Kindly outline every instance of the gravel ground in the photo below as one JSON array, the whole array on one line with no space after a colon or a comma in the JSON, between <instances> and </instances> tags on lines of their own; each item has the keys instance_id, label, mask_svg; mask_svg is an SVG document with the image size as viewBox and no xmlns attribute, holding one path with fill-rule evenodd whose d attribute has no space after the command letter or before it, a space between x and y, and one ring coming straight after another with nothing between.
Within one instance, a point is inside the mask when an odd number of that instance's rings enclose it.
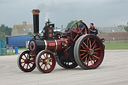
<instances>
[{"instance_id":1,"label":"gravel ground","mask_svg":"<svg viewBox=\"0 0 128 85\"><path fill-rule=\"evenodd\" d=\"M56 66L54 70L50 73L46 74L40 73L37 69L37 67L33 72L27 73L23 72L18 68L17 63L17 59L18 55L2 56L0 56L0 85L47 85L45 84L50 85L128 85L128 50L106 50L105 53L105 57L103 62L99 68L91 70L85 70L81 69L78 65L78 67L74 69L64 69L59 66L56 63ZM18 52L22 52L21 50Z\"/></svg>"}]
</instances>

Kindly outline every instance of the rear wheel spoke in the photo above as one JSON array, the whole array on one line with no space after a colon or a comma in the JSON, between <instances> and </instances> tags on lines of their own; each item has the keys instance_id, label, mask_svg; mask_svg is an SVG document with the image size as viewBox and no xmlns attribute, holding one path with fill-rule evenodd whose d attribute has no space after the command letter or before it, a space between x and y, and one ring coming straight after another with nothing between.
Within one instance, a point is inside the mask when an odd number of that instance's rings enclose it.
<instances>
[{"instance_id":1,"label":"rear wheel spoke","mask_svg":"<svg viewBox=\"0 0 128 85\"><path fill-rule=\"evenodd\" d=\"M87 38L87 47L89 44L88 45L89 42L89 38Z\"/></svg>"},{"instance_id":2,"label":"rear wheel spoke","mask_svg":"<svg viewBox=\"0 0 128 85\"><path fill-rule=\"evenodd\" d=\"M89 39L89 44L91 50L92 44L91 46L91 41Z\"/></svg>"},{"instance_id":3,"label":"rear wheel spoke","mask_svg":"<svg viewBox=\"0 0 128 85\"><path fill-rule=\"evenodd\" d=\"M84 41L83 43L86 47L88 50L89 48L85 43Z\"/></svg>"},{"instance_id":4,"label":"rear wheel spoke","mask_svg":"<svg viewBox=\"0 0 128 85\"><path fill-rule=\"evenodd\" d=\"M88 56L88 54L86 54L82 59L82 60Z\"/></svg>"},{"instance_id":5,"label":"rear wheel spoke","mask_svg":"<svg viewBox=\"0 0 128 85\"><path fill-rule=\"evenodd\" d=\"M87 61L87 67L89 63L89 57Z\"/></svg>"},{"instance_id":6,"label":"rear wheel spoke","mask_svg":"<svg viewBox=\"0 0 128 85\"><path fill-rule=\"evenodd\" d=\"M96 43L93 48L94 50L96 46Z\"/></svg>"},{"instance_id":7,"label":"rear wheel spoke","mask_svg":"<svg viewBox=\"0 0 128 85\"><path fill-rule=\"evenodd\" d=\"M93 54L98 54L96 55L100 54L98 52L94 52Z\"/></svg>"},{"instance_id":8,"label":"rear wheel spoke","mask_svg":"<svg viewBox=\"0 0 128 85\"><path fill-rule=\"evenodd\" d=\"M91 55L94 57L98 59L100 58L95 55Z\"/></svg>"},{"instance_id":9,"label":"rear wheel spoke","mask_svg":"<svg viewBox=\"0 0 128 85\"><path fill-rule=\"evenodd\" d=\"M82 53L82 54L79 55L82 56L86 53Z\"/></svg>"},{"instance_id":10,"label":"rear wheel spoke","mask_svg":"<svg viewBox=\"0 0 128 85\"><path fill-rule=\"evenodd\" d=\"M82 45L84 44L81 44L82 48L84 49L86 48Z\"/></svg>"},{"instance_id":11,"label":"rear wheel spoke","mask_svg":"<svg viewBox=\"0 0 128 85\"><path fill-rule=\"evenodd\" d=\"M95 50L94 48L94 51L101 50L100 48L96 48Z\"/></svg>"},{"instance_id":12,"label":"rear wheel spoke","mask_svg":"<svg viewBox=\"0 0 128 85\"><path fill-rule=\"evenodd\" d=\"M74 42L78 37L79 35L77 34L73 40Z\"/></svg>"},{"instance_id":13,"label":"rear wheel spoke","mask_svg":"<svg viewBox=\"0 0 128 85\"><path fill-rule=\"evenodd\" d=\"M87 52L87 50L79 50L82 52Z\"/></svg>"},{"instance_id":14,"label":"rear wheel spoke","mask_svg":"<svg viewBox=\"0 0 128 85\"><path fill-rule=\"evenodd\" d=\"M95 43L97 41L94 41L91 46L92 46L91 49Z\"/></svg>"},{"instance_id":15,"label":"rear wheel spoke","mask_svg":"<svg viewBox=\"0 0 128 85\"><path fill-rule=\"evenodd\" d=\"M93 66L93 63L91 57L89 57L91 61L91 62Z\"/></svg>"},{"instance_id":16,"label":"rear wheel spoke","mask_svg":"<svg viewBox=\"0 0 128 85\"><path fill-rule=\"evenodd\" d=\"M79 33L73 30L72 31L72 32L77 34Z\"/></svg>"}]
</instances>

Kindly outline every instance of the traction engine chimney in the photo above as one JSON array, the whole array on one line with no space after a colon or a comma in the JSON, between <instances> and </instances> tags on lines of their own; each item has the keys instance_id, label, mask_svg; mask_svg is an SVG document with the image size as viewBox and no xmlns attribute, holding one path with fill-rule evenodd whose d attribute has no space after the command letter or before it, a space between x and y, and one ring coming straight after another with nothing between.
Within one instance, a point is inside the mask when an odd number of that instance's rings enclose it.
<instances>
[{"instance_id":1,"label":"traction engine chimney","mask_svg":"<svg viewBox=\"0 0 128 85\"><path fill-rule=\"evenodd\" d=\"M32 9L33 16L33 20L34 30L34 34L39 34L39 15L40 11L38 9L34 9L33 11Z\"/></svg>"}]
</instances>

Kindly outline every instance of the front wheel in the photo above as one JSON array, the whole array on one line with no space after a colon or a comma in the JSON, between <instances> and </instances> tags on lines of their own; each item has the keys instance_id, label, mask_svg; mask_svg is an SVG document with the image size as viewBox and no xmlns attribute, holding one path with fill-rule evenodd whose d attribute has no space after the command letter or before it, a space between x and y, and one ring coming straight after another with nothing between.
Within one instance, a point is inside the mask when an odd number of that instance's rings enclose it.
<instances>
[{"instance_id":1,"label":"front wheel","mask_svg":"<svg viewBox=\"0 0 128 85\"><path fill-rule=\"evenodd\" d=\"M27 51L22 52L18 58L18 59L17 63L19 68L23 71L26 72L30 72L34 70L36 66L35 63L35 57L31 55L30 56L30 51L27 50Z\"/></svg>"},{"instance_id":2,"label":"front wheel","mask_svg":"<svg viewBox=\"0 0 128 85\"><path fill-rule=\"evenodd\" d=\"M99 67L103 60L104 56L104 47L101 41L97 36L93 35L84 35L82 36L76 41L74 49L74 57L78 65L84 69L94 69L98 67Z\"/></svg>"},{"instance_id":3,"label":"front wheel","mask_svg":"<svg viewBox=\"0 0 128 85\"><path fill-rule=\"evenodd\" d=\"M56 64L55 59L55 58L54 54L50 51L46 50L47 51L44 50L40 52L39 52L36 58L36 63L37 69L41 72L46 73L50 73L54 68Z\"/></svg>"}]
</instances>

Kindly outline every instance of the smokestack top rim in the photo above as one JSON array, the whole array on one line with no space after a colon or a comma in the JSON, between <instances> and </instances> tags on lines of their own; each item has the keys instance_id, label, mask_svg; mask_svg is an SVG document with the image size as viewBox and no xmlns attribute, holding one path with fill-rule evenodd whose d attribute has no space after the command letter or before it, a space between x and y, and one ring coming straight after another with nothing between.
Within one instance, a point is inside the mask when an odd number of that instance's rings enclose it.
<instances>
[{"instance_id":1,"label":"smokestack top rim","mask_svg":"<svg viewBox=\"0 0 128 85\"><path fill-rule=\"evenodd\" d=\"M38 9L33 9L32 11L33 15L41 13L40 12L40 10Z\"/></svg>"}]
</instances>

